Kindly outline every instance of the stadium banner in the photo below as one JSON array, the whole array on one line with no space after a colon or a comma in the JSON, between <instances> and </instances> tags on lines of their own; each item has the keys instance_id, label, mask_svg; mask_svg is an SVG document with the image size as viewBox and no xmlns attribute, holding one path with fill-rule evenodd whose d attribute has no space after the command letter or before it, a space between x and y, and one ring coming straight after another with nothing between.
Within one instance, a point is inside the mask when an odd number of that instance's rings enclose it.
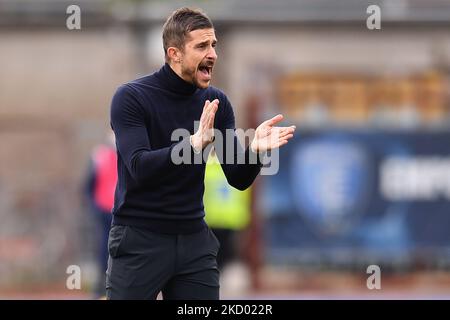
<instances>
[{"instance_id":1,"label":"stadium banner","mask_svg":"<svg viewBox=\"0 0 450 320\"><path fill-rule=\"evenodd\" d=\"M439 264L448 263L450 254L450 131L407 131L353 130L297 131L293 141L280 150L279 174L263 177L260 209L264 214L265 255L268 263L281 263L304 264L315 263L347 266L353 264L373 262L397 264Z\"/></svg>"}]
</instances>

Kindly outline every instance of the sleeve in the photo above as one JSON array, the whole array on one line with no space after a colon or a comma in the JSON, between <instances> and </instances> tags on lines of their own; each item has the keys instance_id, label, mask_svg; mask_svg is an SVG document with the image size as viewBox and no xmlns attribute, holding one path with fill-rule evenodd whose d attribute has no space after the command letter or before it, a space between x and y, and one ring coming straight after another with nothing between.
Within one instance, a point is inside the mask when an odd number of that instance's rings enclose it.
<instances>
[{"instance_id":1,"label":"sleeve","mask_svg":"<svg viewBox=\"0 0 450 320\"><path fill-rule=\"evenodd\" d=\"M168 147L157 149L151 149L145 121L145 112L139 102L126 85L122 85L116 92L112 100L111 107L111 126L115 134L118 151L124 163L133 179L140 183L144 182L151 178L162 174L175 165L171 162L171 152L173 147L177 144L183 144L179 147L183 150L191 149L188 136L184 138L179 142L175 143Z\"/></svg>"},{"instance_id":2,"label":"sleeve","mask_svg":"<svg viewBox=\"0 0 450 320\"><path fill-rule=\"evenodd\" d=\"M218 125L223 137L223 143L219 144L216 139L214 146L223 171L229 184L239 190L245 190L251 185L259 173L262 166L259 156L251 151L249 147L244 150L236 134L235 121L233 110L231 105L225 95L221 100L223 108L220 121L223 123Z\"/></svg>"}]
</instances>

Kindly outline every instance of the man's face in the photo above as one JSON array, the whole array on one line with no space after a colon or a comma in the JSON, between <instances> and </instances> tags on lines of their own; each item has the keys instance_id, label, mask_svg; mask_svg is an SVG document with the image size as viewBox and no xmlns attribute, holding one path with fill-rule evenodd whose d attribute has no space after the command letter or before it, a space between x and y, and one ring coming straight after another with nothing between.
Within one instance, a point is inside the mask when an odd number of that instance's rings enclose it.
<instances>
[{"instance_id":1,"label":"man's face","mask_svg":"<svg viewBox=\"0 0 450 320\"><path fill-rule=\"evenodd\" d=\"M217 55L215 49L217 41L215 34L214 29L210 28L211 29L200 29L189 32L185 43L184 52L182 52L181 75L183 79L194 84L200 88L206 88L209 86L211 79L213 67L217 59Z\"/></svg>"}]
</instances>

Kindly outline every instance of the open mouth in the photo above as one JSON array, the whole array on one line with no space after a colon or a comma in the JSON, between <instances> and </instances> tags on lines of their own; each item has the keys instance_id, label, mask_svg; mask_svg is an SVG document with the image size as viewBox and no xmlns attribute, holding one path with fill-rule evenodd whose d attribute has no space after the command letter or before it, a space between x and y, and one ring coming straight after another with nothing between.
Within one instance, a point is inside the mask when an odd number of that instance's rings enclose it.
<instances>
[{"instance_id":1,"label":"open mouth","mask_svg":"<svg viewBox=\"0 0 450 320\"><path fill-rule=\"evenodd\" d=\"M206 81L211 79L212 70L212 66L204 65L200 65L198 69L200 73Z\"/></svg>"}]
</instances>

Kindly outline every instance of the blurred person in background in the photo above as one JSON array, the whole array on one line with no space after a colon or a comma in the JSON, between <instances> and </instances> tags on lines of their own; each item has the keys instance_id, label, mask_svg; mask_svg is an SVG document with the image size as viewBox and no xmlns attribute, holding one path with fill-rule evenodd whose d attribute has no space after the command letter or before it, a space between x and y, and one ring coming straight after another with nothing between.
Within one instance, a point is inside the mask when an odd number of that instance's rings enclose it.
<instances>
[{"instance_id":1,"label":"blurred person in background","mask_svg":"<svg viewBox=\"0 0 450 320\"><path fill-rule=\"evenodd\" d=\"M205 177L205 190L203 199L205 212L205 221L219 240L220 248L217 257L218 266L221 273L221 286L225 294L232 294L241 293L248 285L247 268L241 261L239 254L240 246L237 244L241 234L248 226L251 218L251 187L242 191L235 188L229 185L221 168L220 163L213 148L206 164Z\"/></svg>"},{"instance_id":2,"label":"blurred person in background","mask_svg":"<svg viewBox=\"0 0 450 320\"><path fill-rule=\"evenodd\" d=\"M97 234L100 238L98 243L97 252L99 276L94 290L95 294L99 297L105 296L105 289L106 273L108 257L108 237L112 219L112 210L114 202L114 194L117 182L117 158L114 135L112 131L107 134L106 142L95 147L92 152L90 158L90 162L86 185L86 196L91 210L95 217Z\"/></svg>"},{"instance_id":3,"label":"blurred person in background","mask_svg":"<svg viewBox=\"0 0 450 320\"><path fill-rule=\"evenodd\" d=\"M214 152L212 152L207 163L205 173L205 190L203 199L205 211L205 219L208 225L217 237L221 245L217 258L219 269L222 270L232 261L236 258L236 247L235 242L237 233L248 226L250 219L250 204L251 187L245 190L241 191L229 185L222 170L218 159Z\"/></svg>"},{"instance_id":4,"label":"blurred person in background","mask_svg":"<svg viewBox=\"0 0 450 320\"><path fill-rule=\"evenodd\" d=\"M237 138L233 109L226 95L218 89L210 86L213 68L217 59L215 30L210 19L202 11L182 8L172 12L163 27L163 44L166 62L160 70L120 86L113 97L111 105L111 125L115 134L117 145L119 179L116 194L108 246L109 252L106 286L107 299L156 299L161 291L164 299L219 299L219 272L216 259L219 248L219 242L206 223L203 202L205 165L202 155L213 142L228 183L240 190L245 190L252 184L262 167L260 154L286 144L293 137L294 127L274 127L284 118L280 114L259 125L249 146L244 150ZM172 134L181 128L187 134L177 142L173 141ZM219 147L213 129L219 130L223 142ZM175 163L174 158L184 157L180 163ZM238 159L245 159L245 163L238 163ZM192 160L184 161L185 156Z\"/></svg>"}]
</instances>

